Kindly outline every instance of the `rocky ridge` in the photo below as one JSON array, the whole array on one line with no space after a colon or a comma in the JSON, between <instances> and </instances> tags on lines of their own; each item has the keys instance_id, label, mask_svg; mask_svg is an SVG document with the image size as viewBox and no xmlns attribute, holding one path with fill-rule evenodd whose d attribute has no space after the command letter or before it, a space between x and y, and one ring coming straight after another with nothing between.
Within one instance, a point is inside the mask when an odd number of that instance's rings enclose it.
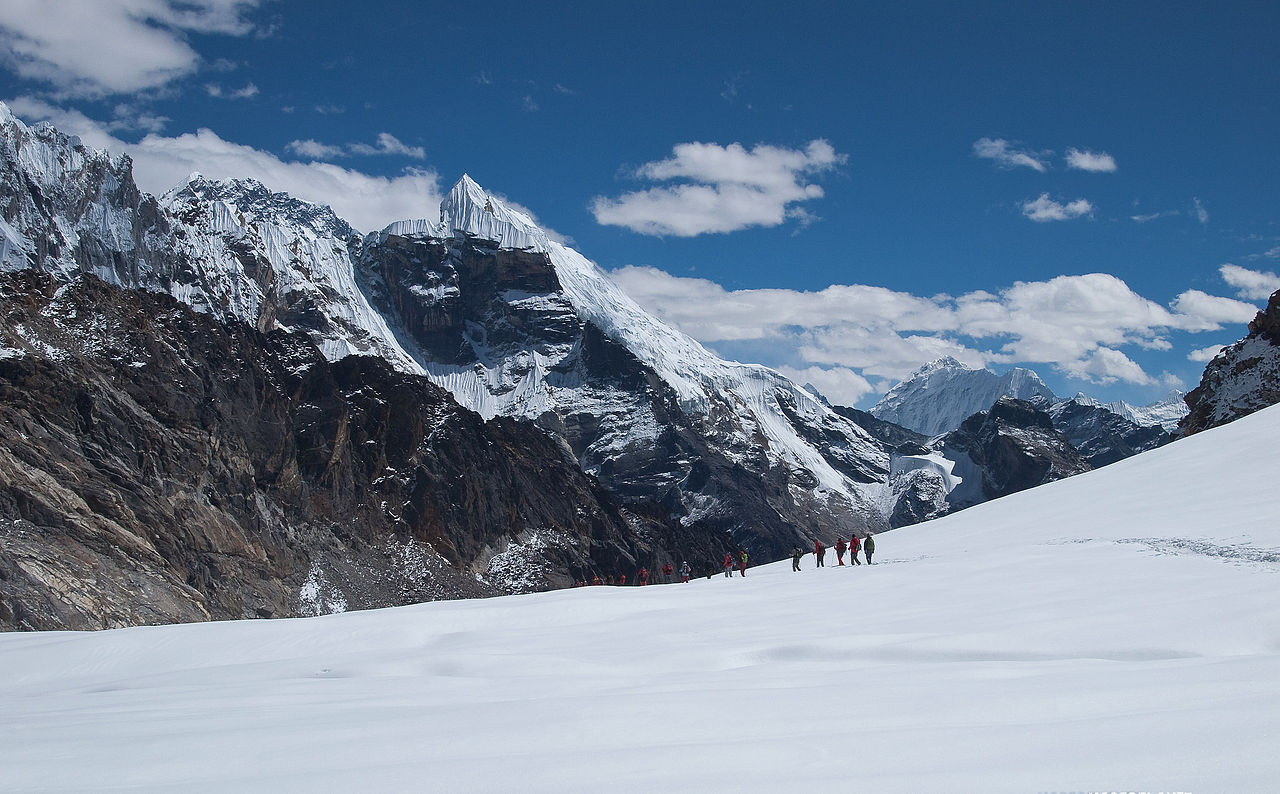
<instances>
[{"instance_id":1,"label":"rocky ridge","mask_svg":"<svg viewBox=\"0 0 1280 794\"><path fill-rule=\"evenodd\" d=\"M1271 295L1267 307L1250 322L1247 335L1236 343L1225 348L1207 365L1199 385L1185 397L1189 412L1178 425L1177 434L1185 436L1230 422L1280 401L1280 290Z\"/></svg>"},{"instance_id":2,"label":"rocky ridge","mask_svg":"<svg viewBox=\"0 0 1280 794\"><path fill-rule=\"evenodd\" d=\"M629 570L641 559L669 559L663 549L698 549L706 540L686 535L657 511L624 510L551 439L531 426L508 419L484 422L426 379L398 372L376 357L326 360L305 335L217 321L163 295L116 288L90 276L67 283L28 270L0 277L0 588L0 629L107 628L141 623L297 615L564 586L595 571Z\"/></svg>"}]
</instances>

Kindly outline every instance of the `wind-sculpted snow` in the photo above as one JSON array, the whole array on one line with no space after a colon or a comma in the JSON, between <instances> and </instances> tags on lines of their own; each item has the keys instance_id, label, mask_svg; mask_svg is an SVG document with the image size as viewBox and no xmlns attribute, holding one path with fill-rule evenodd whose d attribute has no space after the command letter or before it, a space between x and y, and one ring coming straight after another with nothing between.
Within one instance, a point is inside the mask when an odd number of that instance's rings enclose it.
<instances>
[{"instance_id":1,"label":"wind-sculpted snow","mask_svg":"<svg viewBox=\"0 0 1280 794\"><path fill-rule=\"evenodd\" d=\"M176 284L169 291L186 303L261 326L274 324L287 330L306 330L329 360L337 360L349 355L378 355L403 371L421 374L422 370L400 345L382 317L372 308L356 283L353 260L347 244L355 232L330 209L271 192L255 180L209 181L196 174L183 187L173 190L162 199L163 206L184 224L186 234L180 236L180 250L189 261L200 263L195 284Z\"/></svg>"}]
</instances>

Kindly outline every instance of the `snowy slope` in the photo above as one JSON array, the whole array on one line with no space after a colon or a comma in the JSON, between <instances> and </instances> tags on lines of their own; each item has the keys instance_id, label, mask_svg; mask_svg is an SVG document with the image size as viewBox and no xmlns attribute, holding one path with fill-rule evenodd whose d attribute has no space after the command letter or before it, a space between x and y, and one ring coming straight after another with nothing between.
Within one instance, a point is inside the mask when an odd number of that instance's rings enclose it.
<instances>
[{"instance_id":1,"label":"snowy slope","mask_svg":"<svg viewBox=\"0 0 1280 794\"><path fill-rule=\"evenodd\" d=\"M3 788L28 791L314 791L318 790L441 791L749 790L756 791L1274 791L1280 767L1280 603L1275 596L1280 567L1274 439L1280 436L1280 408L1272 408L1105 468L981 505L942 519L880 535L876 565L790 572L786 562L750 569L746 577L649 588L595 588L303 619L139 628L95 634L0 635L0 765Z\"/></svg>"},{"instance_id":2,"label":"snowy slope","mask_svg":"<svg viewBox=\"0 0 1280 794\"><path fill-rule=\"evenodd\" d=\"M921 367L908 379L894 386L870 411L877 418L895 423L930 436L954 430L965 419L975 413L987 410L1002 396L1026 399L1040 396L1052 400L1055 396L1034 371L1016 367L1002 376L985 369L971 369L949 355Z\"/></svg>"}]
</instances>

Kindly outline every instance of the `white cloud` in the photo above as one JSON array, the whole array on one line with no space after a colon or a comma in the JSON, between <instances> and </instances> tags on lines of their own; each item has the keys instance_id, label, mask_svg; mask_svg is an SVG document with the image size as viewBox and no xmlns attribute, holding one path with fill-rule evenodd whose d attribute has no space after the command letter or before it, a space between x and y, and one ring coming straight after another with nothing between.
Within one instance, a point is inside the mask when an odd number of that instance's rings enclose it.
<instances>
[{"instance_id":1,"label":"white cloud","mask_svg":"<svg viewBox=\"0 0 1280 794\"><path fill-rule=\"evenodd\" d=\"M998 165L1005 168L1028 167L1042 173L1048 170L1047 162L1044 158L1052 152L1039 153L1024 149L1014 148L1013 144L1003 139L993 139L984 137L973 143L973 152L975 156L995 161Z\"/></svg>"},{"instance_id":2,"label":"white cloud","mask_svg":"<svg viewBox=\"0 0 1280 794\"><path fill-rule=\"evenodd\" d=\"M349 144L348 149L355 154L364 155L400 155L418 159L425 159L425 152L422 146L408 146L389 133L383 132L377 136L377 144L371 145L359 143Z\"/></svg>"},{"instance_id":3,"label":"white cloud","mask_svg":"<svg viewBox=\"0 0 1280 794\"><path fill-rule=\"evenodd\" d=\"M1256 314L1258 309L1254 305L1228 298L1210 295L1199 290L1188 290L1178 295L1171 306L1180 315L1181 327L1185 330L1200 331L1219 330L1223 323L1248 323Z\"/></svg>"},{"instance_id":4,"label":"white cloud","mask_svg":"<svg viewBox=\"0 0 1280 794\"><path fill-rule=\"evenodd\" d=\"M595 197L591 207L598 224L622 226L643 234L685 236L731 232L755 226L774 227L795 216L810 222L813 218L794 204L824 197L822 187L806 182L809 175L829 171L847 159L824 140L813 140L802 151L759 144L749 151L739 144L684 143L674 147L672 158L646 164L635 171L638 177L655 181L686 180L684 184L627 193L617 198Z\"/></svg>"},{"instance_id":5,"label":"white cloud","mask_svg":"<svg viewBox=\"0 0 1280 794\"><path fill-rule=\"evenodd\" d=\"M1196 218L1202 225L1208 223L1209 219L1209 214L1199 198L1195 197L1193 200L1193 211Z\"/></svg>"},{"instance_id":6,"label":"white cloud","mask_svg":"<svg viewBox=\"0 0 1280 794\"><path fill-rule=\"evenodd\" d=\"M784 366L777 369L780 373L799 385L811 384L832 403L838 405L852 406L868 394L873 392L874 388L864 377L850 369L843 367L819 367L815 366L799 369Z\"/></svg>"},{"instance_id":7,"label":"white cloud","mask_svg":"<svg viewBox=\"0 0 1280 794\"><path fill-rule=\"evenodd\" d=\"M1104 152L1098 152L1084 151L1073 148L1067 150L1066 156L1068 167L1072 169L1101 173L1113 172L1117 170L1117 164L1112 156Z\"/></svg>"},{"instance_id":8,"label":"white cloud","mask_svg":"<svg viewBox=\"0 0 1280 794\"><path fill-rule=\"evenodd\" d=\"M286 150L303 157L319 160L335 159L347 156L347 152L343 147L325 144L311 139L292 141L285 146Z\"/></svg>"},{"instance_id":9,"label":"white cloud","mask_svg":"<svg viewBox=\"0 0 1280 794\"><path fill-rule=\"evenodd\" d=\"M1132 215L1130 219L1138 223L1146 223L1164 217L1176 216L1182 214L1177 210L1164 211L1146 214Z\"/></svg>"},{"instance_id":10,"label":"white cloud","mask_svg":"<svg viewBox=\"0 0 1280 794\"><path fill-rule=\"evenodd\" d=\"M1025 201L1021 208L1025 217L1037 222L1059 221L1068 220L1091 214L1094 208L1088 200L1082 198L1064 204L1050 199L1048 192L1041 194L1037 199Z\"/></svg>"},{"instance_id":11,"label":"white cloud","mask_svg":"<svg viewBox=\"0 0 1280 794\"><path fill-rule=\"evenodd\" d=\"M863 386L839 372L845 369L865 379L898 380L924 363L949 354L975 368L994 363L1046 364L1070 376L1103 383L1118 381L1148 386L1167 383L1172 376L1151 377L1122 350L1128 346L1153 350L1173 349L1168 333L1216 330L1227 322L1246 323L1256 309L1232 299L1187 290L1169 308L1136 294L1121 278L1101 273L1058 277L1047 281L1019 282L997 293L977 291L954 297L940 294L929 298L867 285L835 285L816 292L770 289L729 291L706 279L676 277L654 268L629 266L612 271L611 278L646 309L704 343L773 351L775 360L764 360L788 373L802 372L822 390L841 388L849 395ZM845 385L819 384L817 368Z\"/></svg>"},{"instance_id":12,"label":"white cloud","mask_svg":"<svg viewBox=\"0 0 1280 794\"><path fill-rule=\"evenodd\" d=\"M410 218L436 217L442 197L436 172L425 169L407 169L398 177L373 176L327 163L286 162L268 152L228 141L207 128L170 138L151 133L134 145L114 138L103 124L92 120L77 111L61 109L37 99L23 97L8 102L15 113L26 117L51 120L65 133L79 135L87 145L132 155L135 178L141 189L158 195L185 181L190 174L197 171L212 179L253 177L274 190L285 192L306 200L329 205L356 228L367 231L381 228L392 221Z\"/></svg>"},{"instance_id":13,"label":"white cloud","mask_svg":"<svg viewBox=\"0 0 1280 794\"><path fill-rule=\"evenodd\" d=\"M1238 297L1250 300L1267 300L1276 290L1280 290L1280 276L1270 271L1265 272L1252 270L1232 264L1227 263L1220 266L1219 271L1223 279L1231 286L1236 288Z\"/></svg>"},{"instance_id":14,"label":"white cloud","mask_svg":"<svg viewBox=\"0 0 1280 794\"><path fill-rule=\"evenodd\" d=\"M286 150L314 160L331 160L355 155L368 156L394 155L405 156L417 159L425 159L425 151L423 147L406 145L390 133L382 132L377 136L376 144L350 143L343 145L335 145L327 144L310 139L292 141L285 146Z\"/></svg>"},{"instance_id":15,"label":"white cloud","mask_svg":"<svg viewBox=\"0 0 1280 794\"><path fill-rule=\"evenodd\" d=\"M1108 347L1097 347L1081 360L1069 363L1062 368L1068 375L1093 382L1104 384L1109 384L1118 381L1141 385L1150 385L1157 382L1145 373L1139 365L1122 352Z\"/></svg>"},{"instance_id":16,"label":"white cloud","mask_svg":"<svg viewBox=\"0 0 1280 794\"><path fill-rule=\"evenodd\" d=\"M65 0L7 0L0 5L0 52L7 65L23 78L50 83L61 96L96 97L155 89L197 70L201 58L187 42L186 33L216 33L240 36L253 31L246 15L258 4L258 0Z\"/></svg>"},{"instance_id":17,"label":"white cloud","mask_svg":"<svg viewBox=\"0 0 1280 794\"><path fill-rule=\"evenodd\" d=\"M1223 348L1223 345L1212 345L1190 351L1187 355L1188 360L1199 363L1206 363L1214 359Z\"/></svg>"},{"instance_id":18,"label":"white cloud","mask_svg":"<svg viewBox=\"0 0 1280 794\"><path fill-rule=\"evenodd\" d=\"M220 84L205 84L205 90L208 95L215 98L238 99L245 99L254 97L260 92L256 85L251 82L240 89L229 91L225 90Z\"/></svg>"}]
</instances>

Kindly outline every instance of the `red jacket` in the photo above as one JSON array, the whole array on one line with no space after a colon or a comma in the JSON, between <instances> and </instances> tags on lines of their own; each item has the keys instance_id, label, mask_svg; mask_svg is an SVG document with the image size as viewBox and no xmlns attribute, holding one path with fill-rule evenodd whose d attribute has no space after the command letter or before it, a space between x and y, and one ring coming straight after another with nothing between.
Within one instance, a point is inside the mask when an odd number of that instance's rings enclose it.
<instances>
[{"instance_id":1,"label":"red jacket","mask_svg":"<svg viewBox=\"0 0 1280 794\"><path fill-rule=\"evenodd\" d=\"M861 549L861 543L859 538L856 535L851 538L850 547L855 554Z\"/></svg>"}]
</instances>

